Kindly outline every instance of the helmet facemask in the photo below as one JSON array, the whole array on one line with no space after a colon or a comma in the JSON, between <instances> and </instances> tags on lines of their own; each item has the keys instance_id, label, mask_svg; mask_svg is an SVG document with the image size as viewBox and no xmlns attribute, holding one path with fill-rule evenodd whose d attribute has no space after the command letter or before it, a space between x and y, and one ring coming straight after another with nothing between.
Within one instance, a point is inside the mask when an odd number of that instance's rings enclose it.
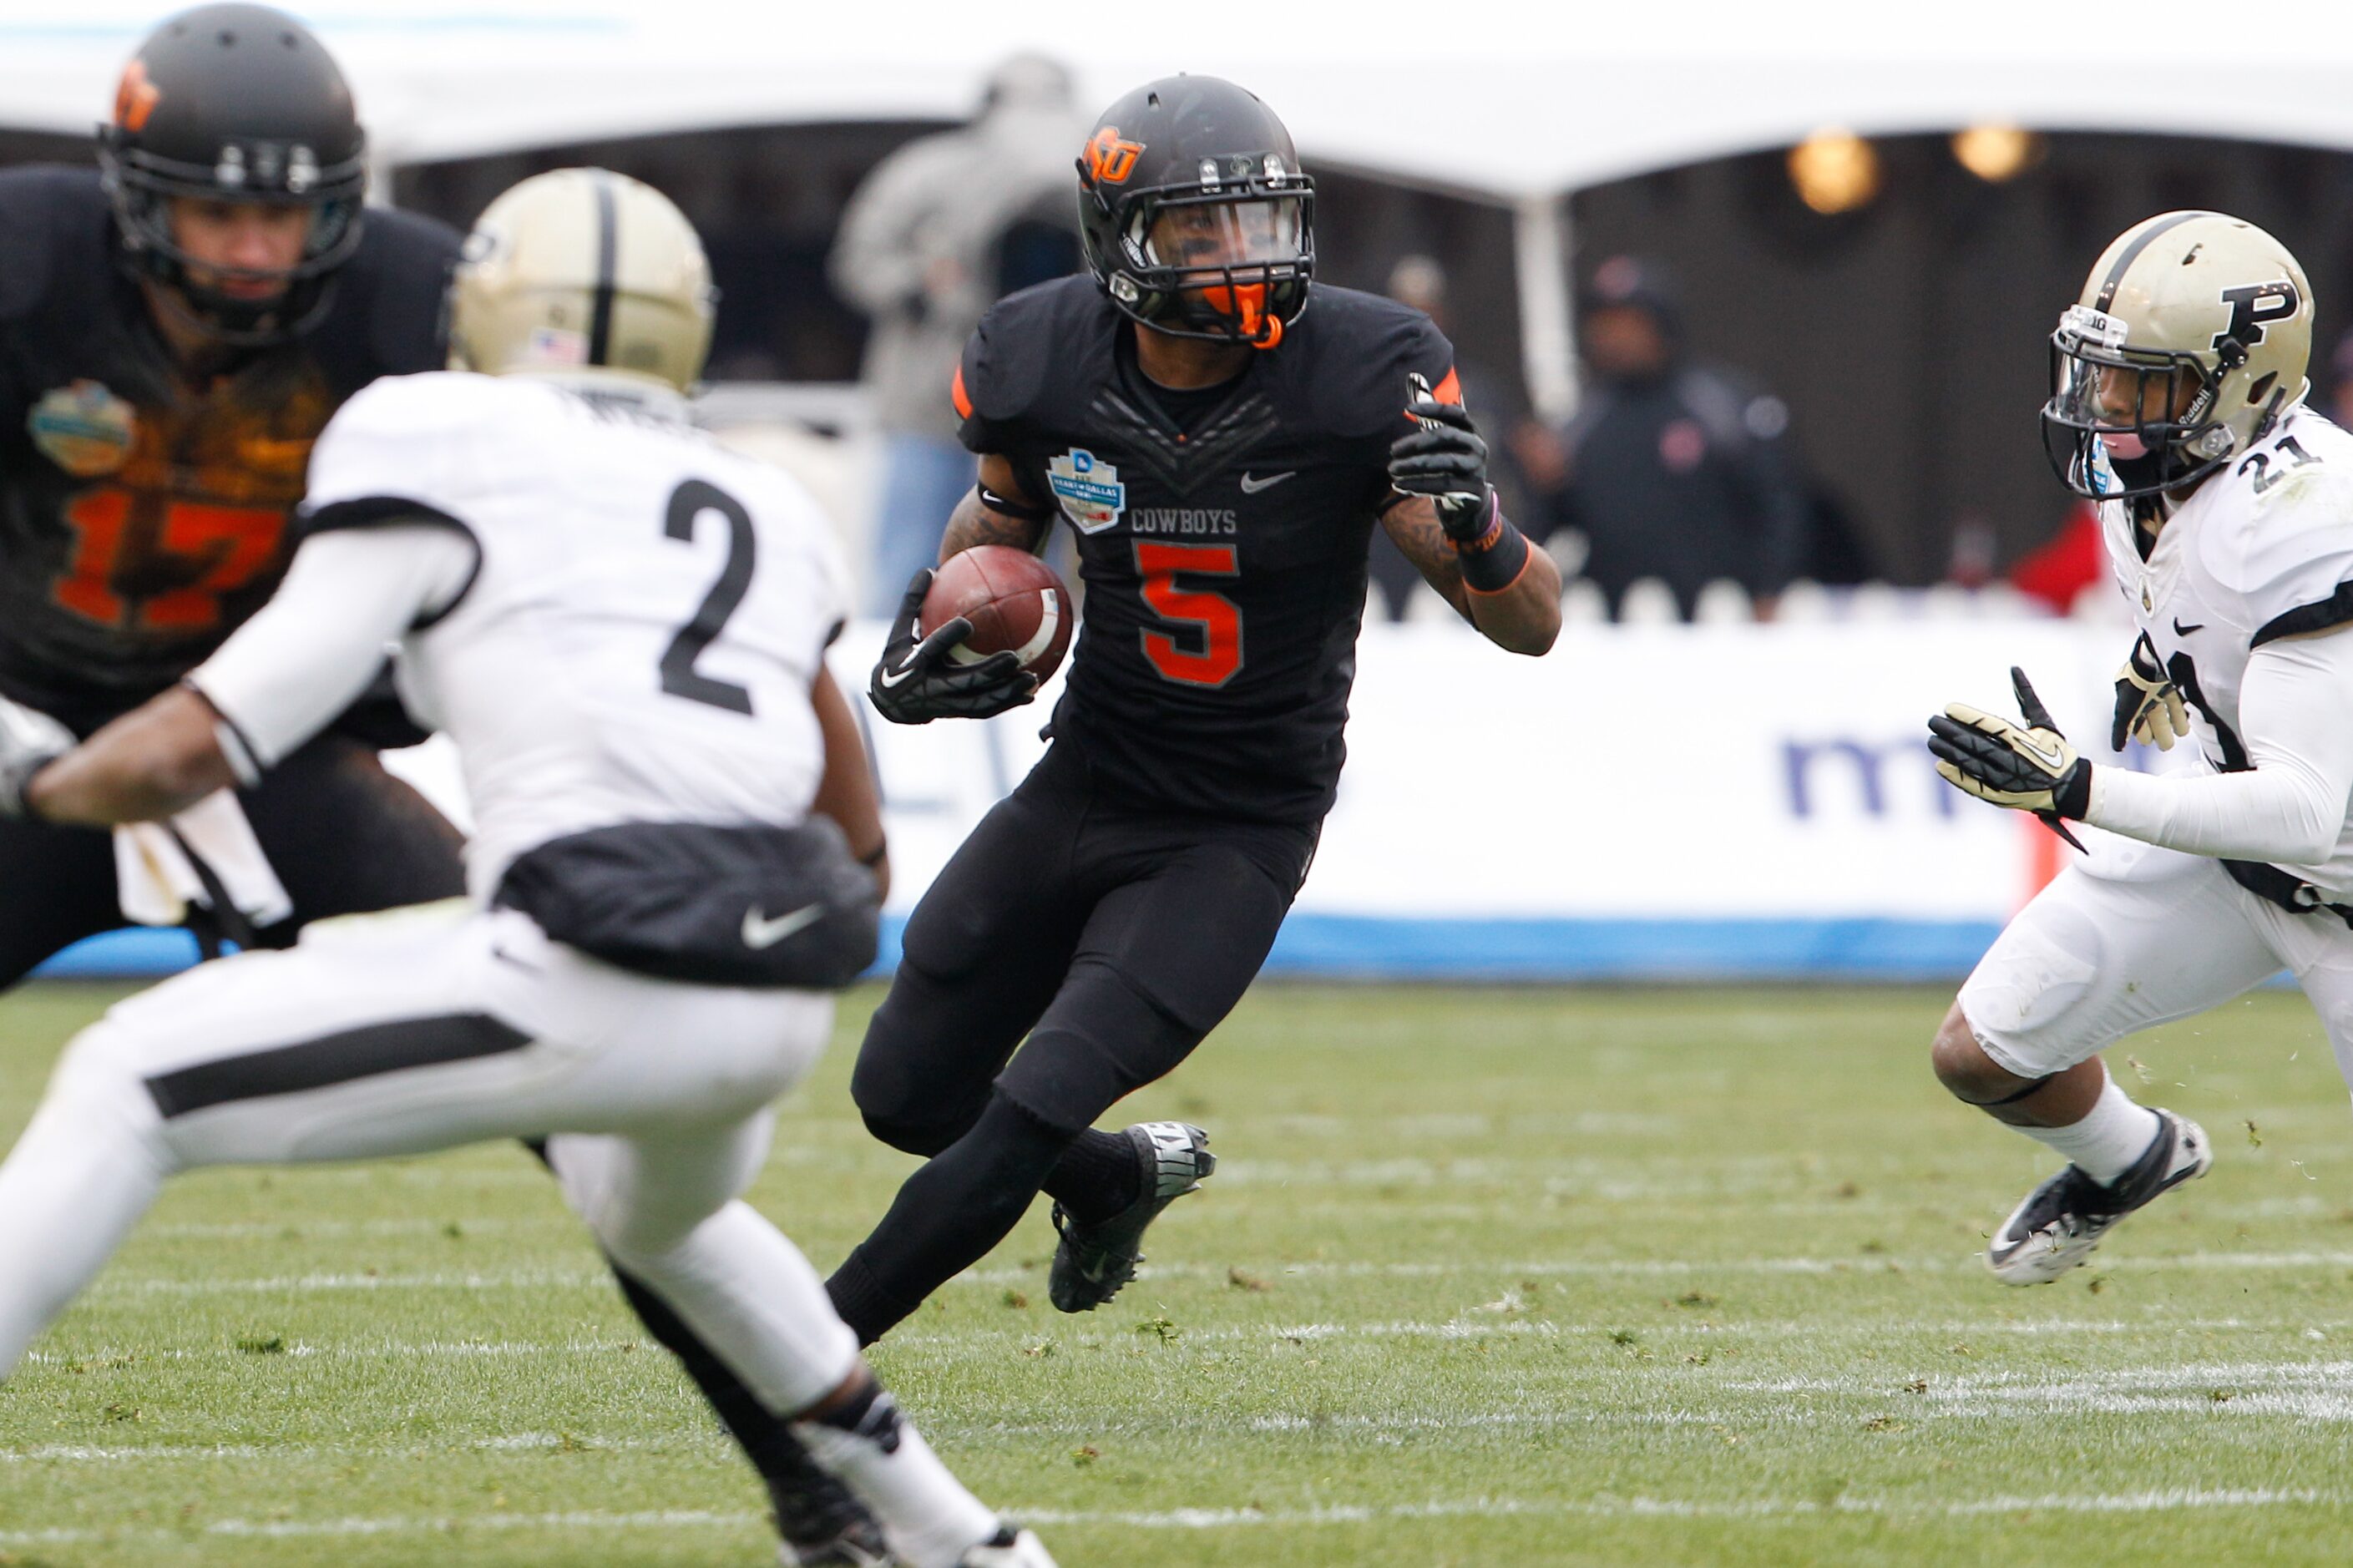
<instances>
[{"instance_id":1,"label":"helmet facemask","mask_svg":"<svg viewBox=\"0 0 2353 1568\"><path fill-rule=\"evenodd\" d=\"M166 288L168 300L202 334L226 346L260 346L288 341L313 327L332 301L332 276L359 247L364 170L358 161L322 170L304 146L228 143L211 168L182 163L120 145L102 126L100 156L126 259L135 272ZM173 225L174 198L301 206L311 215L301 259L289 269L242 269L203 261L182 248ZM195 280L198 276L274 284L267 297L246 298Z\"/></svg>"},{"instance_id":2,"label":"helmet facemask","mask_svg":"<svg viewBox=\"0 0 2353 1568\"><path fill-rule=\"evenodd\" d=\"M2051 338L2052 392L2041 415L2046 454L2063 482L2076 494L2094 500L2118 500L2166 493L2192 487L2228 461L2241 443L2218 407L2220 391L2248 359L2244 348L2228 339L2212 352L2127 348L2126 323L2089 306L2071 306ZM2252 392L2258 403L2268 395L2274 405L2257 424L2266 426L2285 390L2258 385Z\"/></svg>"},{"instance_id":3,"label":"helmet facemask","mask_svg":"<svg viewBox=\"0 0 2353 1568\"><path fill-rule=\"evenodd\" d=\"M1115 195L1115 255L1109 258L1108 290L1117 308L1137 321L1176 336L1271 349L1304 308L1313 270L1313 182L1270 153L1263 161L1233 159L1222 175L1215 160L1202 159L1198 183L1146 187Z\"/></svg>"}]
</instances>

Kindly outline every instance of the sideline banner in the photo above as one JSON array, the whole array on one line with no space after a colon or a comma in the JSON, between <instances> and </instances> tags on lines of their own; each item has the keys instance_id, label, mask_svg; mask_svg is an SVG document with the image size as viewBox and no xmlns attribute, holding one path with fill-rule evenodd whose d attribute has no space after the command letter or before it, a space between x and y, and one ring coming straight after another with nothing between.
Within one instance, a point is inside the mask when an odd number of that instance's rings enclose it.
<instances>
[{"instance_id":1,"label":"sideline banner","mask_svg":"<svg viewBox=\"0 0 2353 1568\"><path fill-rule=\"evenodd\" d=\"M2034 820L1967 799L1936 777L1924 744L1926 718L1952 698L2010 710L2008 667L2021 664L2078 746L2103 758L2120 633L2057 620L1572 627L1543 660L1512 657L1452 625L1369 626L1361 642L1345 775L1310 879L1276 948L1270 973L1442 979L1898 979L1954 977L1967 970L2008 917L2072 854ZM902 917L974 824L1035 762L1059 680L1032 706L988 721L897 727L865 714L892 835L894 877L886 963ZM833 667L846 691L861 692L883 628L856 627L833 650ZM461 811L451 759L437 745L397 764L452 811ZM79 950L66 969L121 971L126 949ZM150 951L183 939L152 931L130 939Z\"/></svg>"}]
</instances>

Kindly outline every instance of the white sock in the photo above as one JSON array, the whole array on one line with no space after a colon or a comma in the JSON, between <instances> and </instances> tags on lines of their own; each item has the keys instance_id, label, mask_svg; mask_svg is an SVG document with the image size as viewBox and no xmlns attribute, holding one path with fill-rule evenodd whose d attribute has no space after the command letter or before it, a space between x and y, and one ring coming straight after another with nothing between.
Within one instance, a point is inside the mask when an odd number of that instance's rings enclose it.
<instances>
[{"instance_id":1,"label":"white sock","mask_svg":"<svg viewBox=\"0 0 2353 1568\"><path fill-rule=\"evenodd\" d=\"M165 1177L164 1162L150 1136L155 1114L133 1083L112 1094L105 1082L75 1079L63 1070L0 1171L0 1381L5 1381L35 1339L93 1279L156 1198Z\"/></svg>"},{"instance_id":2,"label":"white sock","mask_svg":"<svg viewBox=\"0 0 2353 1568\"><path fill-rule=\"evenodd\" d=\"M2111 1185L2146 1152L2162 1127L2155 1112L2136 1103L2110 1078L2091 1111L2073 1125L2054 1128L2023 1127L2017 1129L2060 1153L2099 1183Z\"/></svg>"},{"instance_id":3,"label":"white sock","mask_svg":"<svg viewBox=\"0 0 2353 1568\"><path fill-rule=\"evenodd\" d=\"M1000 1526L997 1515L960 1484L906 1418L894 1415L889 1426L896 1440L886 1443L868 1435L872 1422L855 1434L836 1425L806 1420L794 1423L793 1430L822 1464L847 1483L874 1512L894 1552L915 1568L952 1568L970 1547L993 1536Z\"/></svg>"}]
</instances>

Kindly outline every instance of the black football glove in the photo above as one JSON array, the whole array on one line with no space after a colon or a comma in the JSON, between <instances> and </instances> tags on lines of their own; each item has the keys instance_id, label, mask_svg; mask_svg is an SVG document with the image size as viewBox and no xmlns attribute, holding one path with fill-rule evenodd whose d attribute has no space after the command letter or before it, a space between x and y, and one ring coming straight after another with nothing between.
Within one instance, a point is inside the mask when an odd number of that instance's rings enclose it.
<instances>
[{"instance_id":1,"label":"black football glove","mask_svg":"<svg viewBox=\"0 0 2353 1568\"><path fill-rule=\"evenodd\" d=\"M2085 847L2064 825L2064 818L2082 819L2088 808L2092 764L2069 744L2020 668L2012 667L2011 678L2025 725L1956 702L1927 721L1938 773L1962 791L2000 806L2031 811L2079 851Z\"/></svg>"},{"instance_id":2,"label":"black football glove","mask_svg":"<svg viewBox=\"0 0 2353 1568\"><path fill-rule=\"evenodd\" d=\"M941 717L987 718L1031 701L1038 683L1010 650L976 658L960 647L972 629L970 620L958 616L920 637L917 619L935 574L929 568L918 572L910 584L869 688L870 700L885 720L902 724L923 724Z\"/></svg>"},{"instance_id":3,"label":"black football glove","mask_svg":"<svg viewBox=\"0 0 2353 1568\"><path fill-rule=\"evenodd\" d=\"M1405 410L1419 427L1393 442L1387 471L1396 490L1431 497L1440 523L1451 538L1463 542L1478 539L1487 527L1491 490L1487 471L1489 451L1464 408L1427 396L1427 387L1416 383L1421 393Z\"/></svg>"},{"instance_id":4,"label":"black football glove","mask_svg":"<svg viewBox=\"0 0 2353 1568\"><path fill-rule=\"evenodd\" d=\"M2111 749L2121 752L2131 738L2168 752L2179 740L2190 734L2185 699L2158 659L2151 639L2145 631L2137 638L2125 666L2119 669L2115 684L2116 698L2112 728Z\"/></svg>"},{"instance_id":5,"label":"black football glove","mask_svg":"<svg viewBox=\"0 0 2353 1568\"><path fill-rule=\"evenodd\" d=\"M21 817L27 815L23 793L35 773L74 748L77 738L58 721L36 710L0 698L0 817Z\"/></svg>"}]
</instances>

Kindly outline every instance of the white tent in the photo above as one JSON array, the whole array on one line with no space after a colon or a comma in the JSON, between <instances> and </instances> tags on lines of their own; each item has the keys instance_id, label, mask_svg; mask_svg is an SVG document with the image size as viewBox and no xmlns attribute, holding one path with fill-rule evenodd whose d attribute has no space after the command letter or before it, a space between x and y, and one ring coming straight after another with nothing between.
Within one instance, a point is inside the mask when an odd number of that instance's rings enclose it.
<instances>
[{"instance_id":1,"label":"white tent","mask_svg":"<svg viewBox=\"0 0 2353 1568\"><path fill-rule=\"evenodd\" d=\"M1998 0L1942 7L1838 0L1662 0L1635 14L1592 16L1592 6L1315 0L1131 8L1055 0L1002 8L921 0L828 6L664 0L299 0L290 7L319 26L353 77L382 152L396 163L443 158L610 134L839 119L961 117L989 65L1016 48L1037 47L1073 62L1086 98L1106 100L1141 79L1181 68L1232 76L1279 105L1308 155L1504 200L1551 194L1633 172L1792 140L1827 123L1873 134L2003 121L2042 129L2149 130L2353 147L2353 7L2296 6L2249 13L2171 0L2129 6ZM0 0L0 124L79 131L102 111L121 61L169 0Z\"/></svg>"},{"instance_id":2,"label":"white tent","mask_svg":"<svg viewBox=\"0 0 2353 1568\"><path fill-rule=\"evenodd\" d=\"M382 160L400 164L619 136L745 125L963 117L989 66L1017 48L1041 48L1072 63L1090 102L1176 68L1230 76L1279 106L1312 169L1318 161L1516 205L1529 366L1541 401L1557 404L1568 359L1559 194L1628 174L1793 142L1825 125L1874 135L2004 122L2039 130L2145 130L2353 148L2353 6L2294 6L2248 12L2168 0L2124 7L2063 0L1889 5L1883 0L1657 0L1596 16L1594 7L1453 0L1237 0L1177 7L1032 0L1017 8L922 0L828 5L678 0L295 0L347 67ZM83 131L105 109L121 60L168 6L150 0L77 0L67 21L51 0L0 0L0 126Z\"/></svg>"}]
</instances>

